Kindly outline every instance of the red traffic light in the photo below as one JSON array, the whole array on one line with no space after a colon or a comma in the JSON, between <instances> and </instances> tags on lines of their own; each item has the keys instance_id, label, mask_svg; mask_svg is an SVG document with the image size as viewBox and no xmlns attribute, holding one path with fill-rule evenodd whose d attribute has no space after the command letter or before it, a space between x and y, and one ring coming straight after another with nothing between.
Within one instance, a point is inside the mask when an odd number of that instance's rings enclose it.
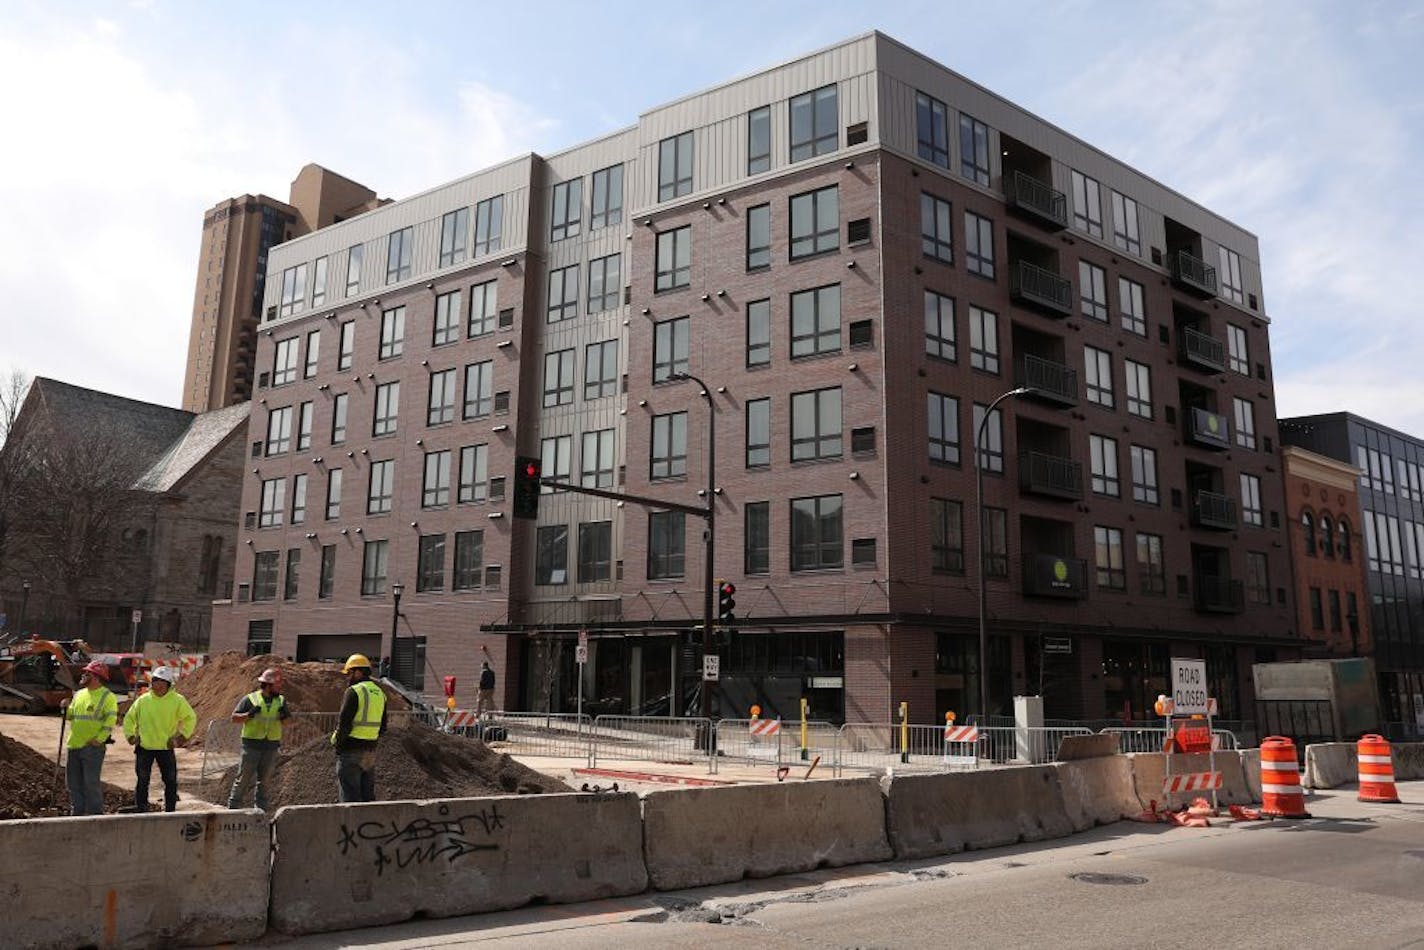
<instances>
[{"instance_id":1,"label":"red traffic light","mask_svg":"<svg viewBox=\"0 0 1424 950\"><path fill-rule=\"evenodd\" d=\"M540 473L540 462L531 460L526 462L525 467L525 473L526 477L535 478L539 477Z\"/></svg>"},{"instance_id":2,"label":"red traffic light","mask_svg":"<svg viewBox=\"0 0 1424 950\"><path fill-rule=\"evenodd\" d=\"M736 590L735 585L729 582L723 582L720 587L720 593L724 596L729 596L734 595Z\"/></svg>"}]
</instances>

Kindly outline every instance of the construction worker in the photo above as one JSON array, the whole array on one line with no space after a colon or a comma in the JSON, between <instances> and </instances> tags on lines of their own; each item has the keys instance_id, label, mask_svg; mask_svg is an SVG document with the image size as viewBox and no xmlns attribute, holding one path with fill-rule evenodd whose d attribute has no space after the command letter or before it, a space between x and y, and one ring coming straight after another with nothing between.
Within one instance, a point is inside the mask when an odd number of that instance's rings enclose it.
<instances>
[{"instance_id":1,"label":"construction worker","mask_svg":"<svg viewBox=\"0 0 1424 950\"><path fill-rule=\"evenodd\" d=\"M71 700L66 701L64 714L71 726L67 744L66 777L72 816L103 815L104 805L100 776L107 744L111 742L111 733L117 723L117 699L107 687L108 670L104 663L94 660L83 667L78 689Z\"/></svg>"},{"instance_id":2,"label":"construction worker","mask_svg":"<svg viewBox=\"0 0 1424 950\"><path fill-rule=\"evenodd\" d=\"M237 774L227 801L228 809L241 808L248 791L255 784L255 803L260 810L268 811L267 788L278 757L282 736L282 721L290 717L290 711L280 690L280 677L276 668L267 668L258 676L258 689L240 699L231 717L232 722L241 724L241 756Z\"/></svg>"},{"instance_id":3,"label":"construction worker","mask_svg":"<svg viewBox=\"0 0 1424 950\"><path fill-rule=\"evenodd\" d=\"M166 812L175 812L178 798L178 781L175 748L184 746L196 728L196 717L188 701L173 688L179 675L174 668L163 666L152 672L149 691L138 697L128 709L123 722L124 733L130 745L135 747L136 759L135 812L149 811L148 792L153 764L157 762L164 787Z\"/></svg>"},{"instance_id":4,"label":"construction worker","mask_svg":"<svg viewBox=\"0 0 1424 950\"><path fill-rule=\"evenodd\" d=\"M377 740L386 728L386 697L381 687L371 680L371 662L364 654L352 654L344 664L343 671L350 685L345 694L337 727L330 740L337 754L338 801L343 802L375 802L374 775Z\"/></svg>"}]
</instances>

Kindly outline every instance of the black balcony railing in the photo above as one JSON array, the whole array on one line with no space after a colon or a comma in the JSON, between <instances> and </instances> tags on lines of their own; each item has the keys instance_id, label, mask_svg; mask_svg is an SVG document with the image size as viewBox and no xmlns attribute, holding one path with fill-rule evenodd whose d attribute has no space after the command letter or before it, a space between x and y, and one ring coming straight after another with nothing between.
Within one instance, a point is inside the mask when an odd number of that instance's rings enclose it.
<instances>
[{"instance_id":1,"label":"black balcony railing","mask_svg":"<svg viewBox=\"0 0 1424 950\"><path fill-rule=\"evenodd\" d=\"M1172 279L1178 286L1197 296L1208 298L1216 296L1218 291L1217 277L1215 268L1185 250L1178 250L1170 255L1170 266Z\"/></svg>"},{"instance_id":2,"label":"black balcony railing","mask_svg":"<svg viewBox=\"0 0 1424 950\"><path fill-rule=\"evenodd\" d=\"M1241 581L1223 577L1198 574L1195 579L1195 606L1199 611L1215 613L1239 613L1244 611L1244 587Z\"/></svg>"},{"instance_id":3,"label":"black balcony railing","mask_svg":"<svg viewBox=\"0 0 1424 950\"><path fill-rule=\"evenodd\" d=\"M1054 189L1050 184L1022 171L1014 170L1008 180L1007 197L1010 208L1031 219L1053 231L1063 230L1068 224L1067 199L1063 193Z\"/></svg>"},{"instance_id":4,"label":"black balcony railing","mask_svg":"<svg viewBox=\"0 0 1424 950\"><path fill-rule=\"evenodd\" d=\"M1062 406L1075 406L1079 403L1077 371L1062 364L1026 353L1016 364L1016 385L1031 388L1028 397Z\"/></svg>"},{"instance_id":5,"label":"black balcony railing","mask_svg":"<svg viewBox=\"0 0 1424 950\"><path fill-rule=\"evenodd\" d=\"M1016 302L1034 307L1052 316L1067 317L1073 314L1073 293L1071 281L1050 270L1023 260L1017 260L1011 271L1011 295Z\"/></svg>"},{"instance_id":6,"label":"black balcony railing","mask_svg":"<svg viewBox=\"0 0 1424 950\"><path fill-rule=\"evenodd\" d=\"M1225 346L1221 341L1207 334L1188 326L1181 326L1178 331L1178 352L1181 363L1215 373L1224 372L1226 367Z\"/></svg>"},{"instance_id":7,"label":"black balcony railing","mask_svg":"<svg viewBox=\"0 0 1424 950\"><path fill-rule=\"evenodd\" d=\"M1223 415L1192 406L1185 417L1186 429L1185 435L1188 440L1200 446L1216 450L1228 450L1231 446L1228 419Z\"/></svg>"},{"instance_id":8,"label":"black balcony railing","mask_svg":"<svg viewBox=\"0 0 1424 950\"><path fill-rule=\"evenodd\" d=\"M1072 459L1034 451L1027 451L1020 454L1019 459L1020 487L1022 492L1069 500L1075 500L1083 497L1082 465Z\"/></svg>"},{"instance_id":9,"label":"black balcony railing","mask_svg":"<svg viewBox=\"0 0 1424 950\"><path fill-rule=\"evenodd\" d=\"M1193 499L1192 512L1192 522L1200 527L1222 530L1234 530L1237 526L1237 502L1223 494L1203 490L1196 493Z\"/></svg>"},{"instance_id":10,"label":"black balcony railing","mask_svg":"<svg viewBox=\"0 0 1424 950\"><path fill-rule=\"evenodd\" d=\"M1085 599L1088 593L1086 564L1084 560L1050 553L1028 552L1023 555L1022 564L1023 593L1027 596L1049 597L1071 599Z\"/></svg>"}]
</instances>

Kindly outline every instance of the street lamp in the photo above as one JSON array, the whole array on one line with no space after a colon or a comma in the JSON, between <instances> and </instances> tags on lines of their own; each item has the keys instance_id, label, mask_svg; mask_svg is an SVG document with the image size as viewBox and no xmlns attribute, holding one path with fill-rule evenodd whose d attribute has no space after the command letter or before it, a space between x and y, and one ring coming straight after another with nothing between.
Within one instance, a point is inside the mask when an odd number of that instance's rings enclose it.
<instances>
[{"instance_id":1,"label":"street lamp","mask_svg":"<svg viewBox=\"0 0 1424 950\"><path fill-rule=\"evenodd\" d=\"M702 649L704 658L711 653L714 603L714 568L713 563L715 547L715 419L716 411L710 387L696 376L686 372L669 373L668 380L691 380L701 387L701 394L707 401L709 413L708 420L708 443L705 528L704 573L704 599ZM704 679L701 688L701 718L710 719L712 685Z\"/></svg>"},{"instance_id":2,"label":"street lamp","mask_svg":"<svg viewBox=\"0 0 1424 950\"><path fill-rule=\"evenodd\" d=\"M985 530L983 504L983 444L986 425L999 403L1008 398L1021 396L1035 391L1033 387L1018 387L1001 394L988 405L976 430L975 447L976 493L976 514L978 531L979 657L979 671L980 715L982 724L988 726L988 648L986 618L987 607Z\"/></svg>"},{"instance_id":3,"label":"street lamp","mask_svg":"<svg viewBox=\"0 0 1424 950\"><path fill-rule=\"evenodd\" d=\"M392 673L395 666L398 633L399 605L404 589L403 583L397 582L392 585L393 609L391 628L391 650L390 654Z\"/></svg>"},{"instance_id":4,"label":"street lamp","mask_svg":"<svg viewBox=\"0 0 1424 950\"><path fill-rule=\"evenodd\" d=\"M31 588L31 583L27 580L22 582L22 600L16 628L18 634L23 637L24 631L24 627L28 600Z\"/></svg>"}]
</instances>

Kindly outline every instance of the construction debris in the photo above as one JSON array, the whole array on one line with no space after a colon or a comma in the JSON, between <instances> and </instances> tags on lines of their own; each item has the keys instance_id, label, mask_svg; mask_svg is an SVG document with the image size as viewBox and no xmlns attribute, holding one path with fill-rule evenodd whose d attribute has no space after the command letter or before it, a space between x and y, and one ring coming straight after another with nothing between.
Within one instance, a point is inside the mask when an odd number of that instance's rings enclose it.
<instances>
[{"instance_id":1,"label":"construction debris","mask_svg":"<svg viewBox=\"0 0 1424 950\"><path fill-rule=\"evenodd\" d=\"M55 762L22 743L0 734L0 820L22 819L67 816L70 811L70 802L66 788L64 770L60 768L57 782ZM106 813L112 813L132 804L133 793L108 783L102 784Z\"/></svg>"}]
</instances>

